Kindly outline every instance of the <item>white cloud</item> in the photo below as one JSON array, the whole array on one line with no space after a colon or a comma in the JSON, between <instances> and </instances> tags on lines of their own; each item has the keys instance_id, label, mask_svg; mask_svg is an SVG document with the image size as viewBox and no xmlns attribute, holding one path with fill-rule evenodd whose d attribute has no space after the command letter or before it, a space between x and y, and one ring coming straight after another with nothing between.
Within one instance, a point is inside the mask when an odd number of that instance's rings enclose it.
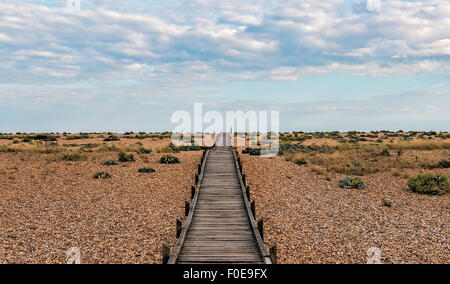
<instances>
[{"instance_id":1,"label":"white cloud","mask_svg":"<svg viewBox=\"0 0 450 284\"><path fill-rule=\"evenodd\" d=\"M87 100L108 94L118 100L131 97L144 101L152 101L154 97L175 98L176 102L191 102L200 88L213 89L214 85L237 81L254 80L293 81L308 75L342 72L354 76L384 77L396 74L416 76L450 72L450 2L446 0L433 0L418 2L391 0L382 2L382 10L377 13L366 13L356 9L352 14L352 7L344 0L319 1L315 0L253 0L135 1L112 1L106 0L82 1L82 11L72 11L62 7L44 7L47 1L3 0L0 6L0 72L0 86L7 84L8 88L0 88L0 100L25 104L33 101L33 95L40 100L55 101L53 93L56 88L58 101L88 94ZM88 87L69 89L78 84L86 84Z\"/></svg>"}]
</instances>

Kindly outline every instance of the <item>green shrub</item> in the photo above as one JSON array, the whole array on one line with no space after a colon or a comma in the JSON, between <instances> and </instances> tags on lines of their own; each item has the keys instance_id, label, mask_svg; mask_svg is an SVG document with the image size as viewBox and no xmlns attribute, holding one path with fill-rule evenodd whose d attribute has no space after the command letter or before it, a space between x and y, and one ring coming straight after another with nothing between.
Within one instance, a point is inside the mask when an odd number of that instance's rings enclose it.
<instances>
[{"instance_id":1,"label":"green shrub","mask_svg":"<svg viewBox=\"0 0 450 284\"><path fill-rule=\"evenodd\" d=\"M450 189L447 177L441 174L436 175L428 174L421 174L423 175L418 175L411 177L408 181L408 185L410 189L414 192L421 194L438 195L443 195L450 192Z\"/></svg>"},{"instance_id":2,"label":"green shrub","mask_svg":"<svg viewBox=\"0 0 450 284\"><path fill-rule=\"evenodd\" d=\"M295 162L297 165L306 165L307 163L307 161L303 158L299 158L301 159L296 159Z\"/></svg>"},{"instance_id":3,"label":"green shrub","mask_svg":"<svg viewBox=\"0 0 450 284\"><path fill-rule=\"evenodd\" d=\"M45 134L39 134L32 136L28 136L27 138L31 140L35 140L50 141L57 141L58 136L54 136Z\"/></svg>"},{"instance_id":4,"label":"green shrub","mask_svg":"<svg viewBox=\"0 0 450 284\"><path fill-rule=\"evenodd\" d=\"M147 149L142 147L143 148L139 148L137 151L137 153L148 154L152 153L152 150L151 149Z\"/></svg>"},{"instance_id":5,"label":"green shrub","mask_svg":"<svg viewBox=\"0 0 450 284\"><path fill-rule=\"evenodd\" d=\"M66 140L75 140L84 139L88 139L91 137L87 134L81 134L79 135L70 135L66 136Z\"/></svg>"},{"instance_id":6,"label":"green shrub","mask_svg":"<svg viewBox=\"0 0 450 284\"><path fill-rule=\"evenodd\" d=\"M110 137L104 139L105 142L114 141L120 141L120 138L116 136L112 135L108 136Z\"/></svg>"},{"instance_id":7,"label":"green shrub","mask_svg":"<svg viewBox=\"0 0 450 284\"><path fill-rule=\"evenodd\" d=\"M249 154L255 156L261 155L261 153L262 149L250 148L248 147L242 150L242 154Z\"/></svg>"},{"instance_id":8,"label":"green shrub","mask_svg":"<svg viewBox=\"0 0 450 284\"><path fill-rule=\"evenodd\" d=\"M178 153L180 152L179 147L178 148L175 144L171 143L167 146L172 149L173 153Z\"/></svg>"},{"instance_id":9,"label":"green shrub","mask_svg":"<svg viewBox=\"0 0 450 284\"><path fill-rule=\"evenodd\" d=\"M114 165L118 165L120 164L116 161L112 160L108 160L104 162L103 165L110 166Z\"/></svg>"},{"instance_id":10,"label":"green shrub","mask_svg":"<svg viewBox=\"0 0 450 284\"><path fill-rule=\"evenodd\" d=\"M193 146L181 146L177 148L181 151L200 151L204 149L200 146L196 146L192 145Z\"/></svg>"},{"instance_id":11,"label":"green shrub","mask_svg":"<svg viewBox=\"0 0 450 284\"><path fill-rule=\"evenodd\" d=\"M80 155L82 154L76 153L73 153L69 154L65 154L60 158L64 161L79 161L84 159L87 157Z\"/></svg>"},{"instance_id":12,"label":"green shrub","mask_svg":"<svg viewBox=\"0 0 450 284\"><path fill-rule=\"evenodd\" d=\"M106 179L111 178L111 175L109 173L105 172L100 172L96 173L93 177L96 179Z\"/></svg>"},{"instance_id":13,"label":"green shrub","mask_svg":"<svg viewBox=\"0 0 450 284\"><path fill-rule=\"evenodd\" d=\"M439 163L439 167L442 168L450 168L450 161L448 160L441 160Z\"/></svg>"},{"instance_id":14,"label":"green shrub","mask_svg":"<svg viewBox=\"0 0 450 284\"><path fill-rule=\"evenodd\" d=\"M173 164L180 163L179 159L177 157L170 155L165 155L161 157L160 162L162 164Z\"/></svg>"},{"instance_id":15,"label":"green shrub","mask_svg":"<svg viewBox=\"0 0 450 284\"><path fill-rule=\"evenodd\" d=\"M156 152L159 153L175 153L179 152L178 148L172 143L169 144L169 145L162 147L160 147L156 148Z\"/></svg>"},{"instance_id":16,"label":"green shrub","mask_svg":"<svg viewBox=\"0 0 450 284\"><path fill-rule=\"evenodd\" d=\"M137 171L140 173L151 173L155 172L155 169L151 168L142 168Z\"/></svg>"},{"instance_id":17,"label":"green shrub","mask_svg":"<svg viewBox=\"0 0 450 284\"><path fill-rule=\"evenodd\" d=\"M383 206L391 208L392 207L392 203L391 201L384 198L382 200L382 204Z\"/></svg>"},{"instance_id":18,"label":"green shrub","mask_svg":"<svg viewBox=\"0 0 450 284\"><path fill-rule=\"evenodd\" d=\"M131 162L135 161L135 159L133 155L132 154L128 155L124 152L119 152L118 157L119 162Z\"/></svg>"},{"instance_id":19,"label":"green shrub","mask_svg":"<svg viewBox=\"0 0 450 284\"><path fill-rule=\"evenodd\" d=\"M360 190L365 189L365 183L359 178L358 177L352 178L346 177L348 178L341 179L339 185L341 188L348 189L358 189Z\"/></svg>"}]
</instances>

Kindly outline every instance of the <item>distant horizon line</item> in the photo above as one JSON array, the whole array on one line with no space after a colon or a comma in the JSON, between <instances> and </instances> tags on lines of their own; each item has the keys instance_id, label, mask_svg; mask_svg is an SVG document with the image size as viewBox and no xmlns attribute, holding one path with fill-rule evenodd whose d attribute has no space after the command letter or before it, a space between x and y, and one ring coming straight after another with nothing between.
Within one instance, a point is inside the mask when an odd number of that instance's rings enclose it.
<instances>
[{"instance_id":1,"label":"distant horizon line","mask_svg":"<svg viewBox=\"0 0 450 284\"><path fill-rule=\"evenodd\" d=\"M212 134L225 133L220 131L216 132L185 132L187 133L179 132L174 132L166 130L162 131L99 131L76 131L72 132L64 131L39 131L25 132L21 131L13 132L2 132L0 129L0 135L10 135L33 134L60 134L64 135L73 134L119 134L123 135L132 134L164 134L162 133L171 134L173 133L178 134ZM352 132L359 133L385 132L398 133L413 133L411 132L426 133L432 132L441 133L446 133L450 132L450 130L436 130L432 129L426 130L401 130L403 129L395 130L384 129L376 130L331 130L327 131L321 130L314 131L300 130L282 130L277 133L341 133L348 133ZM267 132L232 132L235 134L239 134L246 133L244 134L267 133L272 133L269 131Z\"/></svg>"}]
</instances>

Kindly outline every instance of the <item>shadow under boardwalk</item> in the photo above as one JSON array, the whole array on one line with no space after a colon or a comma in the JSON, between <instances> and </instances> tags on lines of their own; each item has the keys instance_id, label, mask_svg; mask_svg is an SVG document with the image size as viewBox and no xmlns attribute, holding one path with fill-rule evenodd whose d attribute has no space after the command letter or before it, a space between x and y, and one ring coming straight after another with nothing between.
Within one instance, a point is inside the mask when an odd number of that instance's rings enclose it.
<instances>
[{"instance_id":1,"label":"shadow under boardwalk","mask_svg":"<svg viewBox=\"0 0 450 284\"><path fill-rule=\"evenodd\" d=\"M196 206L192 220L176 263L190 264L195 263L224 263L263 264L264 260L258 248L254 233L250 225L241 187L232 150L228 146L229 139L224 134L217 138L217 143L214 151L210 152L207 160Z\"/></svg>"}]
</instances>

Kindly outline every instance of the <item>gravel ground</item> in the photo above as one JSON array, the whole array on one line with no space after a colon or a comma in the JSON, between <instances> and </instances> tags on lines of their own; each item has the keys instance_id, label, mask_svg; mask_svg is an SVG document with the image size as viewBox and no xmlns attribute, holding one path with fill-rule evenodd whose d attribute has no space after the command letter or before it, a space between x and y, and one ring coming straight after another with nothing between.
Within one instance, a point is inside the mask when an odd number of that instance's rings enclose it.
<instances>
[{"instance_id":1,"label":"gravel ground","mask_svg":"<svg viewBox=\"0 0 450 284\"><path fill-rule=\"evenodd\" d=\"M299 166L280 157L270 159L245 155L241 155L243 163L243 170L247 177L251 190L252 199L256 200L256 214L258 219L263 218L265 222L265 243L269 245L277 242L279 263L367 263L367 250L373 247L378 248L382 251L382 263L450 263L449 227L450 213L450 196L426 196L409 192L405 178L395 177L388 172L362 177L368 187L363 191L339 189L338 182L343 176L330 174L328 179L311 171L306 166ZM382 205L382 198L392 201L391 208ZM450 170L442 170L450 176Z\"/></svg>"},{"instance_id":2,"label":"gravel ground","mask_svg":"<svg viewBox=\"0 0 450 284\"><path fill-rule=\"evenodd\" d=\"M59 160L60 154L0 153L0 263L63 263L67 262L66 251L72 247L78 247L81 251L81 263L161 263L161 243L175 245L175 219L184 217L184 200L188 200L191 187L202 152L184 152L177 155L183 163L174 165L161 165L157 162L163 154L142 155L137 157L137 161L108 167L101 164L107 159L117 159L117 153L89 153L87 161L67 162ZM112 178L105 180L94 180L91 175L99 171L107 171L112 174ZM152 167L156 169L156 173L146 174L137 173L140 167Z\"/></svg>"}]
</instances>

